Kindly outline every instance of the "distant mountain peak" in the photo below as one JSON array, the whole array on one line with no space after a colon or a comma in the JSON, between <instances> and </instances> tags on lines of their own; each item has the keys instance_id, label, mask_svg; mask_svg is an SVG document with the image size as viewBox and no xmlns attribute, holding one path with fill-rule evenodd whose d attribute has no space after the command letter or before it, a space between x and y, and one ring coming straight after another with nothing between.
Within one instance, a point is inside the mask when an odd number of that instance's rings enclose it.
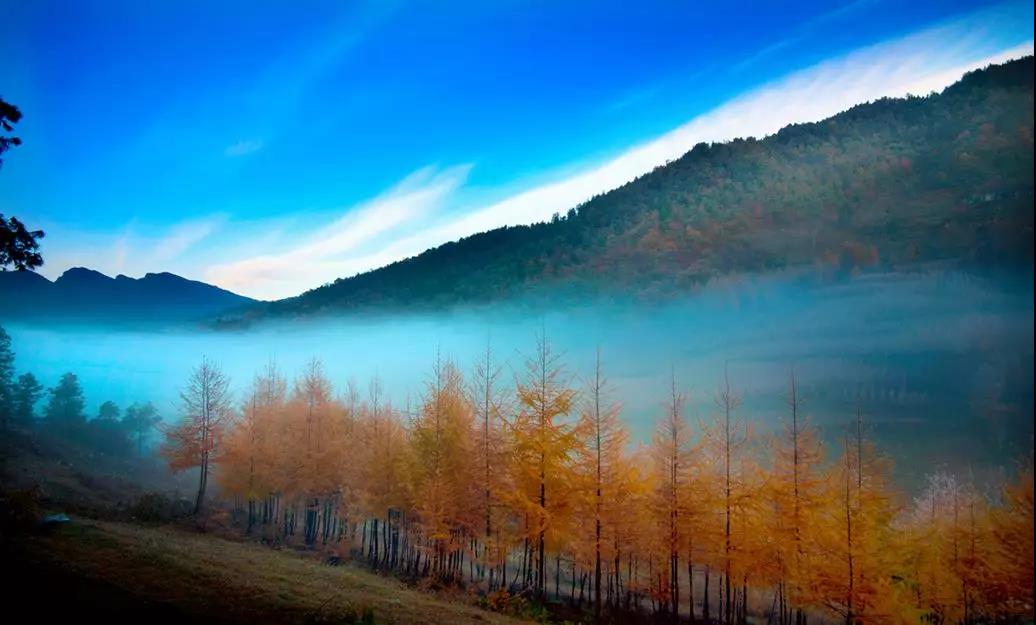
<instances>
[{"instance_id":1,"label":"distant mountain peak","mask_svg":"<svg viewBox=\"0 0 1036 625\"><path fill-rule=\"evenodd\" d=\"M205 284L208 286L213 286L205 283L193 280L168 272L148 272L139 280L164 281L172 281L188 283Z\"/></svg>"},{"instance_id":2,"label":"distant mountain peak","mask_svg":"<svg viewBox=\"0 0 1036 625\"><path fill-rule=\"evenodd\" d=\"M169 272L148 273L140 279L120 274L113 278L87 267L71 267L52 282L34 272L0 272L0 320L46 321L105 323L116 322L170 322L199 321L254 304L254 300L199 281L190 280Z\"/></svg>"},{"instance_id":3,"label":"distant mountain peak","mask_svg":"<svg viewBox=\"0 0 1036 625\"><path fill-rule=\"evenodd\" d=\"M112 278L98 271L84 267L73 267L68 269L59 276L55 282L66 280L112 280Z\"/></svg>"}]
</instances>

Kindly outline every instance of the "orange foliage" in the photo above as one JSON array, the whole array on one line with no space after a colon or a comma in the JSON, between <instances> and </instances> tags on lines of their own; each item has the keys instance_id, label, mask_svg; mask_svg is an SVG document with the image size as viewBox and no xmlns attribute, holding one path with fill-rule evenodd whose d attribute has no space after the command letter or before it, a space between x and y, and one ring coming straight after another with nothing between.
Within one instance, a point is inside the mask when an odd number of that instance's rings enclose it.
<instances>
[{"instance_id":1,"label":"orange foliage","mask_svg":"<svg viewBox=\"0 0 1036 625\"><path fill-rule=\"evenodd\" d=\"M376 378L364 400L351 382L338 397L318 361L309 363L291 389L272 364L254 378L234 417L226 377L207 361L194 371L184 392L184 422L168 430L164 450L174 468L202 467L201 503L207 464L215 462L221 493L247 512L247 528L270 539L355 554L375 567L446 584L463 579L496 596L568 594L571 601L588 603L597 615L616 608L697 615L732 625L758 613L775 625L819 619L855 624L948 623L1031 619L1033 607L1033 478L1031 462L999 497L984 496L980 488L950 475L936 475L910 507L891 485L891 465L864 435L861 418L854 419L836 461L827 460L792 377L784 428L767 439L757 439L725 374L712 418L692 429L674 379L649 448L633 447L599 360L579 394L558 356L542 336L513 387L501 383L489 349L468 383L455 363L437 358L421 397L401 410L392 407Z\"/></svg>"}]
</instances>

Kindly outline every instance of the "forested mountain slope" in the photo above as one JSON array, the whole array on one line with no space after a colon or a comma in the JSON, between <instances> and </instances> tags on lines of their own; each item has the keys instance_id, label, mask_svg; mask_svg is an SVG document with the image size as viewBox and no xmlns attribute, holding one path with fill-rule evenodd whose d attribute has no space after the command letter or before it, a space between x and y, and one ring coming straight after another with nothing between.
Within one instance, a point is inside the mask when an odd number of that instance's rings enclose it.
<instances>
[{"instance_id":1,"label":"forested mountain slope","mask_svg":"<svg viewBox=\"0 0 1036 625\"><path fill-rule=\"evenodd\" d=\"M683 292L716 275L807 265L839 270L872 267L895 267L930 261L1032 265L1033 247L1033 57L970 73L938 95L867 102L821 122L789 126L767 139L740 139L720 144L700 144L679 159L613 191L594 198L547 223L497 229L440 246L408 259L254 309L250 316L290 316L368 307L431 307L490 300L562 285L584 292L617 292L664 296Z\"/></svg>"}]
</instances>

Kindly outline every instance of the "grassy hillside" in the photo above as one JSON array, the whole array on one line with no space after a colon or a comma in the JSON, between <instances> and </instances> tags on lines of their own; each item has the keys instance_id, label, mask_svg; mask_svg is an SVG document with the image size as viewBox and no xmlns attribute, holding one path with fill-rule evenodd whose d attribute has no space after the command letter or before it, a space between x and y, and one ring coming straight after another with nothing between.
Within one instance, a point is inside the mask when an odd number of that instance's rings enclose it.
<instances>
[{"instance_id":1,"label":"grassy hillside","mask_svg":"<svg viewBox=\"0 0 1036 625\"><path fill-rule=\"evenodd\" d=\"M839 270L946 260L962 263L1031 263L1033 228L1033 58L1027 58L971 73L938 95L865 103L821 122L789 126L772 137L698 146L680 158L616 190L590 200L547 223L498 229L450 243L380 269L337 281L301 295L254 309L251 316L289 316L377 306L423 307L489 300L562 285L584 292L620 291L662 295L682 292L716 275L807 265Z\"/></svg>"},{"instance_id":2,"label":"grassy hillside","mask_svg":"<svg viewBox=\"0 0 1036 625\"><path fill-rule=\"evenodd\" d=\"M230 541L208 534L193 533L173 527L151 527L79 519L50 533L12 541L0 537L0 551L8 571L19 571L19 575L7 582L8 610L45 617L39 622L82 622L86 616L117 622L182 623L420 623L430 625L462 625L472 623L508 624L522 622L459 602L446 600L408 587L391 578L375 575L350 566L326 566L310 555L287 551L278 551L256 544Z\"/></svg>"},{"instance_id":3,"label":"grassy hillside","mask_svg":"<svg viewBox=\"0 0 1036 625\"><path fill-rule=\"evenodd\" d=\"M0 556L5 572L18 572L6 582L7 609L17 614L36 614L38 622L51 623L99 619L113 623L322 623L463 625L469 623L511 624L524 621L474 606L475 597L455 588L447 595L409 586L395 578L374 574L344 559L339 567L323 564L326 552L303 551L288 547L275 548L247 538L226 525L226 511L217 505L205 522L206 532L199 532L197 522L187 517L194 476L169 476L156 458L125 460L103 457L59 441L34 439L13 431L0 436ZM67 512L72 522L49 527L38 525L45 514Z\"/></svg>"}]
</instances>

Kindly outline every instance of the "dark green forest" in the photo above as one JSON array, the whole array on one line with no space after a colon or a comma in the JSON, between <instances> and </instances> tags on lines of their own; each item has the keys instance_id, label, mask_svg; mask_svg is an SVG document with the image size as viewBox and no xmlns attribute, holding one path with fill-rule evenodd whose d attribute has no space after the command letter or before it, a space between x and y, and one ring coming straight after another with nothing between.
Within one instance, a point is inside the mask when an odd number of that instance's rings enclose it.
<instances>
[{"instance_id":1,"label":"dark green forest","mask_svg":"<svg viewBox=\"0 0 1036 625\"><path fill-rule=\"evenodd\" d=\"M339 280L294 297L252 309L245 317L293 316L360 308L428 308L489 301L564 288L581 295L633 292L642 297L663 297L682 294L720 275L805 266L832 273L907 267L936 262L968 266L1025 265L1032 263L1033 209L1033 57L969 73L939 94L867 102L821 122L788 126L771 137L698 145L683 156L615 190L593 198L546 223L502 228L454 241L383 268Z\"/></svg>"}]
</instances>

